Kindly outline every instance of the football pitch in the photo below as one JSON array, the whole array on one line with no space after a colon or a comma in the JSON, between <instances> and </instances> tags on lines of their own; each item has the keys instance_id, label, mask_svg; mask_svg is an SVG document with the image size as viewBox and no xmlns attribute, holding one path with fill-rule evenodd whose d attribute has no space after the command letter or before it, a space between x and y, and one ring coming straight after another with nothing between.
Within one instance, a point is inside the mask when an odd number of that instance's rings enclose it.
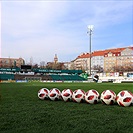
<instances>
[{"instance_id":1,"label":"football pitch","mask_svg":"<svg viewBox=\"0 0 133 133\"><path fill-rule=\"evenodd\" d=\"M49 90L53 88L57 88L61 91L66 88L73 90L80 89L87 91L91 89L96 89L101 95L101 92L108 89L113 90L116 94L122 90L128 90L133 92L133 83L123 83L119 84L107 83L50 83L32 82L30 83L0 83L0 96L1 94L0 103L0 133L133 133L133 106L127 107L122 107L117 104L111 105L104 105L100 102L93 105L85 103L65 102L61 100L57 101L44 100L40 100L37 95L39 89L44 88L48 88Z\"/></svg>"}]
</instances>

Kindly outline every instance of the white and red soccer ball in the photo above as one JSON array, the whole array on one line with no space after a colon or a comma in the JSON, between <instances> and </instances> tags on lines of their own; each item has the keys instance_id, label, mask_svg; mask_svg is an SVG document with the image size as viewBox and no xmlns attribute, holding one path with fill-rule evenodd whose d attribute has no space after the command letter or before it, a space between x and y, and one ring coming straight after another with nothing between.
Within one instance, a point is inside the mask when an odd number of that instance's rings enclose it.
<instances>
[{"instance_id":1,"label":"white and red soccer ball","mask_svg":"<svg viewBox=\"0 0 133 133\"><path fill-rule=\"evenodd\" d=\"M101 95L100 99L103 104L110 105L114 104L116 101L116 95L114 91L110 90L106 90L102 92Z\"/></svg>"},{"instance_id":2,"label":"white and red soccer ball","mask_svg":"<svg viewBox=\"0 0 133 133\"><path fill-rule=\"evenodd\" d=\"M75 102L80 103L84 101L85 93L85 91L80 89L78 89L74 91L72 96L72 100Z\"/></svg>"},{"instance_id":3,"label":"white and red soccer ball","mask_svg":"<svg viewBox=\"0 0 133 133\"><path fill-rule=\"evenodd\" d=\"M49 97L48 98L49 92L50 91L46 88L43 88L39 90L38 93L38 98L42 100L48 99Z\"/></svg>"},{"instance_id":4,"label":"white and red soccer ball","mask_svg":"<svg viewBox=\"0 0 133 133\"><path fill-rule=\"evenodd\" d=\"M119 105L125 107L129 106L133 104L133 93L129 92L131 91L125 90L120 91L117 95L116 100L118 104Z\"/></svg>"},{"instance_id":5,"label":"white and red soccer ball","mask_svg":"<svg viewBox=\"0 0 133 133\"><path fill-rule=\"evenodd\" d=\"M52 88L49 93L49 96L50 100L55 101L60 99L61 98L61 94L60 90L56 88Z\"/></svg>"},{"instance_id":6,"label":"white and red soccer ball","mask_svg":"<svg viewBox=\"0 0 133 133\"><path fill-rule=\"evenodd\" d=\"M64 89L61 94L62 100L66 102L69 101L73 100L72 99L73 91L70 89Z\"/></svg>"},{"instance_id":7,"label":"white and red soccer ball","mask_svg":"<svg viewBox=\"0 0 133 133\"><path fill-rule=\"evenodd\" d=\"M95 104L99 102L100 98L100 97L99 93L95 90L88 90L85 94L85 101L90 104Z\"/></svg>"}]
</instances>

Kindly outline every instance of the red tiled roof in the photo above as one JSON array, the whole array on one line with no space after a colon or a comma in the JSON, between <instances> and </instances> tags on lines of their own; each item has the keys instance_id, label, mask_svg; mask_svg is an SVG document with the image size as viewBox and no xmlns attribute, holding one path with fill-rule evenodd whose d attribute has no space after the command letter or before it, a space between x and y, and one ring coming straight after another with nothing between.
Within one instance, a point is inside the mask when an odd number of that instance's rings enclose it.
<instances>
[{"instance_id":1,"label":"red tiled roof","mask_svg":"<svg viewBox=\"0 0 133 133\"><path fill-rule=\"evenodd\" d=\"M105 51L101 50L102 51L96 51L92 52L92 56L104 56Z\"/></svg>"},{"instance_id":2,"label":"red tiled roof","mask_svg":"<svg viewBox=\"0 0 133 133\"><path fill-rule=\"evenodd\" d=\"M109 53L110 52L117 55L121 53L120 52L127 48L129 48L133 50L133 47L125 47L123 48L119 48L109 49L96 51L92 52L92 56L104 56L104 55ZM80 55L76 58L89 58L90 56L90 54L88 53L84 53Z\"/></svg>"},{"instance_id":3,"label":"red tiled roof","mask_svg":"<svg viewBox=\"0 0 133 133\"><path fill-rule=\"evenodd\" d=\"M90 56L90 54L88 53L84 53L80 55L79 54L78 58L89 58Z\"/></svg>"},{"instance_id":4,"label":"red tiled roof","mask_svg":"<svg viewBox=\"0 0 133 133\"><path fill-rule=\"evenodd\" d=\"M125 49L127 48L117 48L115 49L109 49L105 50L105 53L114 52L120 52L124 50Z\"/></svg>"}]
</instances>

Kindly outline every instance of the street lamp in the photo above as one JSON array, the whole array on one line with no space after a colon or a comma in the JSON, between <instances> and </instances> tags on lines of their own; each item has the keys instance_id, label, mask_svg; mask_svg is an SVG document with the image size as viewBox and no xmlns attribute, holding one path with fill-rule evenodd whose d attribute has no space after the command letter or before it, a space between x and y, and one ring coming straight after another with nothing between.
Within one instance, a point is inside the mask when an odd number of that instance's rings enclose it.
<instances>
[{"instance_id":1,"label":"street lamp","mask_svg":"<svg viewBox=\"0 0 133 133\"><path fill-rule=\"evenodd\" d=\"M92 25L88 25L88 32L87 33L89 34L90 38L90 50L89 48L90 52L89 51L90 54L90 77L91 75L91 37L93 29L94 26Z\"/></svg>"}]
</instances>

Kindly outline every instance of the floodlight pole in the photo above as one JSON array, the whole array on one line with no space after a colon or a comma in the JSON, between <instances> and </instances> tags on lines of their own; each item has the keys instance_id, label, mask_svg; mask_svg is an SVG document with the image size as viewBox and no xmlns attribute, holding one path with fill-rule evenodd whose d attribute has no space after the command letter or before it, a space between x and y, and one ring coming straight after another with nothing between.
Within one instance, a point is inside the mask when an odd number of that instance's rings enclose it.
<instances>
[{"instance_id":1,"label":"floodlight pole","mask_svg":"<svg viewBox=\"0 0 133 133\"><path fill-rule=\"evenodd\" d=\"M92 57L91 50L91 38L93 27L93 25L89 25L88 28L88 32L86 33L88 33L90 38L88 39L90 40L89 45L90 49L89 47L90 52L89 50L90 58L90 66L89 64L90 70L89 68L90 72L90 77L91 75L91 55Z\"/></svg>"}]
</instances>

